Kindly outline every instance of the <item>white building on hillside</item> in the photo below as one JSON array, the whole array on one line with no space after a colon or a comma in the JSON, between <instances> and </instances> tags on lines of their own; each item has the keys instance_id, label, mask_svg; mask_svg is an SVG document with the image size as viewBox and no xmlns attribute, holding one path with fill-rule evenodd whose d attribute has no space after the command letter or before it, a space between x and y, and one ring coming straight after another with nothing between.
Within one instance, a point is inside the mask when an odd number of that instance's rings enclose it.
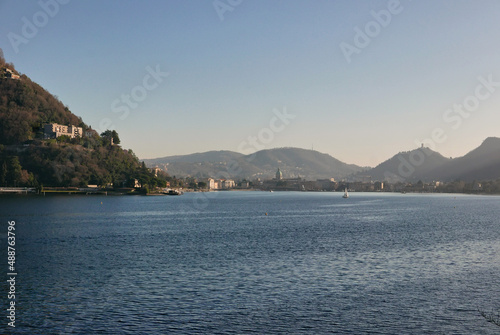
<instances>
[{"instance_id":1,"label":"white building on hillside","mask_svg":"<svg viewBox=\"0 0 500 335\"><path fill-rule=\"evenodd\" d=\"M51 138L56 138L60 136L67 136L71 138L80 137L84 136L83 135L83 130L81 127L77 127L72 125L68 126L67 126L54 123L50 124L46 124L44 127L44 136L46 139Z\"/></svg>"}]
</instances>

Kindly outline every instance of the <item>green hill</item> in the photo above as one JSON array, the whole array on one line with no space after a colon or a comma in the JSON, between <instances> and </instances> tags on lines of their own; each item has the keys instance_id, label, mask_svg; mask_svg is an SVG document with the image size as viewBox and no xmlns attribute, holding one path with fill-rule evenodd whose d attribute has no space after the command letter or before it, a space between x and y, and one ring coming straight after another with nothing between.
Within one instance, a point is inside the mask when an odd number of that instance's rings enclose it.
<instances>
[{"instance_id":1,"label":"green hill","mask_svg":"<svg viewBox=\"0 0 500 335\"><path fill-rule=\"evenodd\" d=\"M138 159L131 150L125 150L118 146L119 138L117 133L108 131L100 135L95 132L86 132L88 127L81 118L72 113L62 102L33 81L27 76L16 71L13 64L6 63L0 48L0 186L38 186L81 187L89 184L123 186L133 186L136 178L144 186L152 187L166 183L155 177ZM83 136L74 138L63 136L53 139L44 139L43 126L49 123L77 126L83 128ZM114 146L111 142L112 136L114 140Z\"/></svg>"},{"instance_id":2,"label":"green hill","mask_svg":"<svg viewBox=\"0 0 500 335\"><path fill-rule=\"evenodd\" d=\"M87 127L80 118L75 115L59 100L36 83L31 81L26 75L20 75L20 79L12 79L5 76L8 69L19 75L12 64L6 64L0 54L0 130L0 143L5 144L16 144L39 137L43 134L43 125L50 122L66 125L70 124L86 129Z\"/></svg>"},{"instance_id":3,"label":"green hill","mask_svg":"<svg viewBox=\"0 0 500 335\"><path fill-rule=\"evenodd\" d=\"M158 166L167 170L170 174L175 176L231 178L240 179L244 178L252 180L256 178L269 179L274 177L278 166L286 178L304 178L308 180L313 180L325 178L333 178L340 179L362 170L359 166L344 163L326 154L311 150L296 148L275 148L277 149L262 150L250 155L243 155L239 153L228 151L213 151L182 156L174 156L152 159L144 159L145 163L151 167Z\"/></svg>"},{"instance_id":4,"label":"green hill","mask_svg":"<svg viewBox=\"0 0 500 335\"><path fill-rule=\"evenodd\" d=\"M439 153L427 148L419 148L414 150L399 153L375 167L371 169L350 177L354 180L360 179L364 176L369 176L371 180L376 180L390 182L392 183L406 181L430 181L435 180L433 171L447 163L450 159L444 157Z\"/></svg>"}]
</instances>

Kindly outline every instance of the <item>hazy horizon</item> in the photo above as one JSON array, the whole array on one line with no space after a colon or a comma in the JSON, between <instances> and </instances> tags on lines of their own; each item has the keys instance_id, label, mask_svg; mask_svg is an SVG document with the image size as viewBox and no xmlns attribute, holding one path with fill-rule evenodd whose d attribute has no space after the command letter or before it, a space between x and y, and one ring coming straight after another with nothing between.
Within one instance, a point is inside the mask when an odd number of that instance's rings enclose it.
<instances>
[{"instance_id":1,"label":"hazy horizon","mask_svg":"<svg viewBox=\"0 0 500 335\"><path fill-rule=\"evenodd\" d=\"M247 153L280 147L297 147L326 153L346 163L374 167L397 153L419 147L422 142L446 157L460 157L477 147L488 137L499 137L500 71L497 64L500 54L498 42L500 2L496 1L375 1L270 1L259 0L161 1L90 1L44 0L35 2L0 0L0 9L5 13L0 30L0 45L7 61L55 95L86 123L100 131L110 128L118 131L124 148L130 148L142 159L224 150Z\"/></svg>"}]
</instances>

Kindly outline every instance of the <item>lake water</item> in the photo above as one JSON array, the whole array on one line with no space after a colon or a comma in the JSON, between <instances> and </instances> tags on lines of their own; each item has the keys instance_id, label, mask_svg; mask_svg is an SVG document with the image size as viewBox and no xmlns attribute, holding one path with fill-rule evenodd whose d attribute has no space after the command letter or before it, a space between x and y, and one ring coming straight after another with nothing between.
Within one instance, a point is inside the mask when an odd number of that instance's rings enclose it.
<instances>
[{"instance_id":1,"label":"lake water","mask_svg":"<svg viewBox=\"0 0 500 335\"><path fill-rule=\"evenodd\" d=\"M342 199L341 193L220 192L207 194L188 194L178 197L98 196L0 197L1 253L7 262L7 220L16 220L16 334L392 334L498 334L500 329L488 323L479 315L478 307L489 311L500 307L500 197L491 196L352 193L350 199ZM1 294L5 303L8 287L4 280ZM7 329L7 318L2 314L3 329ZM9 272L5 264L3 278Z\"/></svg>"}]
</instances>

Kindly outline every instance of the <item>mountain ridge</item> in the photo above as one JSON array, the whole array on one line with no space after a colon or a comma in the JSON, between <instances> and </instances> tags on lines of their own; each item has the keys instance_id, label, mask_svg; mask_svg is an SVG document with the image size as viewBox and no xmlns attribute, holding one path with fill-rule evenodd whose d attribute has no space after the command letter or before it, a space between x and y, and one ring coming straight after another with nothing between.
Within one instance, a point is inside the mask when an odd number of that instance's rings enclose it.
<instances>
[{"instance_id":1,"label":"mountain ridge","mask_svg":"<svg viewBox=\"0 0 500 335\"><path fill-rule=\"evenodd\" d=\"M455 158L446 158L439 153L428 148L424 147L405 152L401 152L397 154L373 168L364 172L363 175L359 174L351 176L352 180L367 178L368 176L373 180L393 182L415 182L419 180L426 182L437 181L443 181L447 182L457 180L461 180L470 182L476 180L492 180L500 178L500 138L494 137L487 137L480 145L463 156Z\"/></svg>"},{"instance_id":2,"label":"mountain ridge","mask_svg":"<svg viewBox=\"0 0 500 335\"><path fill-rule=\"evenodd\" d=\"M182 156L170 156L154 159L143 159L147 166L152 167L157 165L161 168L166 168L170 175L197 177L217 177L254 179L255 178L271 178L275 176L276 171L279 167L286 178L320 179L325 178L344 178L351 174L362 170L363 168L353 164L347 164L327 154L307 149L286 147L280 148L264 149L248 155L230 151L213 151ZM211 152L215 157L202 161L193 161L193 158L207 157ZM225 154L229 159L219 160L221 152Z\"/></svg>"},{"instance_id":3,"label":"mountain ridge","mask_svg":"<svg viewBox=\"0 0 500 335\"><path fill-rule=\"evenodd\" d=\"M413 150L401 152L381 163L375 167L364 172L364 176L369 176L373 180L384 181L393 183L396 182L423 180L427 180L430 172L446 163L449 158L446 158L439 153L426 147L422 147ZM362 175L358 174L351 177L355 180L362 179Z\"/></svg>"},{"instance_id":4,"label":"mountain ridge","mask_svg":"<svg viewBox=\"0 0 500 335\"><path fill-rule=\"evenodd\" d=\"M323 179L327 178L344 179L350 181L383 181L392 183L399 182L415 182L420 180L425 182L462 180L466 181L481 180L492 180L500 178L500 138L494 137L487 137L480 145L463 156L455 158L447 158L438 152L426 147L400 152L375 167L362 167L340 161L330 155L307 149L285 147L261 150L249 155L226 150L214 151L185 155L168 156L154 159L144 159L145 163L150 167L158 166L167 169L172 175L195 177L246 178L273 178L278 167L287 178Z\"/></svg>"},{"instance_id":5,"label":"mountain ridge","mask_svg":"<svg viewBox=\"0 0 500 335\"><path fill-rule=\"evenodd\" d=\"M244 154L232 151L226 150L213 150L205 152L198 152L190 154L182 155L178 155L159 157L158 158L144 159L145 161L149 161L152 165L156 161L160 162L160 164L164 163L185 162L198 163L196 162L206 161L213 162L222 161L225 159L233 159L240 156L244 156Z\"/></svg>"},{"instance_id":6,"label":"mountain ridge","mask_svg":"<svg viewBox=\"0 0 500 335\"><path fill-rule=\"evenodd\" d=\"M488 137L480 145L463 156L453 159L443 166L432 172L436 177L446 181L457 180L471 181L476 180L492 180L500 177L500 138L494 137Z\"/></svg>"}]
</instances>

